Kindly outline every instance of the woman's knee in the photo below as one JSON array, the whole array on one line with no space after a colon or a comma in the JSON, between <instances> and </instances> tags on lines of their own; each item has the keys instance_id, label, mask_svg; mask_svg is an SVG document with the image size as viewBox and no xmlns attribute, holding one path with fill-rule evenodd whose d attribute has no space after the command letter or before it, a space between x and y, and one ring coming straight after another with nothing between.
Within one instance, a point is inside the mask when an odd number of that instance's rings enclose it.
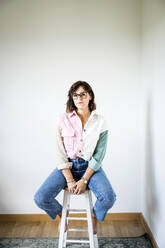
<instances>
[{"instance_id":1,"label":"woman's knee","mask_svg":"<svg viewBox=\"0 0 165 248\"><path fill-rule=\"evenodd\" d=\"M40 195L41 194L37 191L34 196L34 201L38 207L42 207L44 205L45 201L44 197Z\"/></svg>"},{"instance_id":2,"label":"woman's knee","mask_svg":"<svg viewBox=\"0 0 165 248\"><path fill-rule=\"evenodd\" d=\"M40 200L39 195L40 194L36 193L34 194L34 198L33 198L35 203L37 204L35 205L40 205Z\"/></svg>"},{"instance_id":3,"label":"woman's knee","mask_svg":"<svg viewBox=\"0 0 165 248\"><path fill-rule=\"evenodd\" d=\"M113 206L116 200L116 196L115 192L112 192L108 194L107 193L104 199L104 205L109 209Z\"/></svg>"}]
</instances>

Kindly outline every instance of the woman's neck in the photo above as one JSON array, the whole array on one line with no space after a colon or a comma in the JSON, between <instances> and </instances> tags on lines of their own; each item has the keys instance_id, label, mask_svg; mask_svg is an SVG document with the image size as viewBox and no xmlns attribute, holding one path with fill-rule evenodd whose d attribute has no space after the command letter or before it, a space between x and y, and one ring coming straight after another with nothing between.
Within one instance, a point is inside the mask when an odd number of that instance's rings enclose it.
<instances>
[{"instance_id":1,"label":"woman's neck","mask_svg":"<svg viewBox=\"0 0 165 248\"><path fill-rule=\"evenodd\" d=\"M89 109L90 108L88 108L84 110L82 109L76 110L76 111L78 115L81 119L85 119L89 117L91 113Z\"/></svg>"}]
</instances>

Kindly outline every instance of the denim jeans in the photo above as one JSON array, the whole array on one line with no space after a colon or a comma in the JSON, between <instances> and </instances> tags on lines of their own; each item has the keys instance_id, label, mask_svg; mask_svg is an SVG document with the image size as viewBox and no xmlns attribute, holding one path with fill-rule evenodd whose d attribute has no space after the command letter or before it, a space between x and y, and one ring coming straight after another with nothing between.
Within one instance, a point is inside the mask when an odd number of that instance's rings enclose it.
<instances>
[{"instance_id":1,"label":"denim jeans","mask_svg":"<svg viewBox=\"0 0 165 248\"><path fill-rule=\"evenodd\" d=\"M34 196L34 200L37 206L46 212L50 216L53 221L62 210L62 206L55 198L60 192L67 184L66 180L61 170L56 168L52 172L43 183L37 191ZM100 169L93 174L90 178L88 184L88 188L93 192L96 197L96 201L93 208L93 211L96 217L100 221L104 221L106 215L108 210L113 206L116 199L116 195L105 173L100 166ZM71 171L76 182L82 177L86 170L88 166L88 161L81 158L72 159L68 158L68 161L72 162L72 166Z\"/></svg>"}]
</instances>

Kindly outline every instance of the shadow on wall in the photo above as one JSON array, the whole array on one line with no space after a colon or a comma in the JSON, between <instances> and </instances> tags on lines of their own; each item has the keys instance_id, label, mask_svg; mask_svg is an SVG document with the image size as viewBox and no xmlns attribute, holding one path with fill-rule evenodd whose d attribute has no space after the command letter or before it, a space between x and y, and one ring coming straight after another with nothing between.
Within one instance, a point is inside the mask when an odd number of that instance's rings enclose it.
<instances>
[{"instance_id":1,"label":"shadow on wall","mask_svg":"<svg viewBox=\"0 0 165 248\"><path fill-rule=\"evenodd\" d=\"M146 133L146 151L145 172L145 183L144 188L145 192L145 205L146 209L145 209L147 221L153 233L154 233L156 227L154 226L155 220L159 215L160 214L159 207L159 199L158 192L156 188L155 174L154 151L154 145L153 124L153 117L152 119L153 112L152 99L152 95L151 92L148 98L147 104Z\"/></svg>"},{"instance_id":2,"label":"shadow on wall","mask_svg":"<svg viewBox=\"0 0 165 248\"><path fill-rule=\"evenodd\" d=\"M10 208L9 204L7 204L7 199L8 201L6 194L5 195L5 190L3 186L1 184L0 193L0 197L1 195L0 202L0 214L9 214ZM0 180L1 182L1 177Z\"/></svg>"}]
</instances>

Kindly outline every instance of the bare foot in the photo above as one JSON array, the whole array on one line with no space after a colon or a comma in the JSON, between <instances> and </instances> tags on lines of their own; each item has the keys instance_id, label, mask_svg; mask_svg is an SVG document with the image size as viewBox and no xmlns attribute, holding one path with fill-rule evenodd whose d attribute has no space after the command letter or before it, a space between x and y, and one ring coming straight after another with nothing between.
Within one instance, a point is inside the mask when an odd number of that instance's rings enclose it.
<instances>
[{"instance_id":1,"label":"bare foot","mask_svg":"<svg viewBox=\"0 0 165 248\"><path fill-rule=\"evenodd\" d=\"M97 220L96 216L92 213L92 217L93 227L93 233L96 234L97 234Z\"/></svg>"},{"instance_id":2,"label":"bare foot","mask_svg":"<svg viewBox=\"0 0 165 248\"><path fill-rule=\"evenodd\" d=\"M60 234L61 221L61 219L62 213L60 213L58 214L60 218L58 226L58 231ZM67 220L66 219L64 232L66 232L67 228L68 228L67 224ZM69 211L67 211L67 217L69 215Z\"/></svg>"}]
</instances>

